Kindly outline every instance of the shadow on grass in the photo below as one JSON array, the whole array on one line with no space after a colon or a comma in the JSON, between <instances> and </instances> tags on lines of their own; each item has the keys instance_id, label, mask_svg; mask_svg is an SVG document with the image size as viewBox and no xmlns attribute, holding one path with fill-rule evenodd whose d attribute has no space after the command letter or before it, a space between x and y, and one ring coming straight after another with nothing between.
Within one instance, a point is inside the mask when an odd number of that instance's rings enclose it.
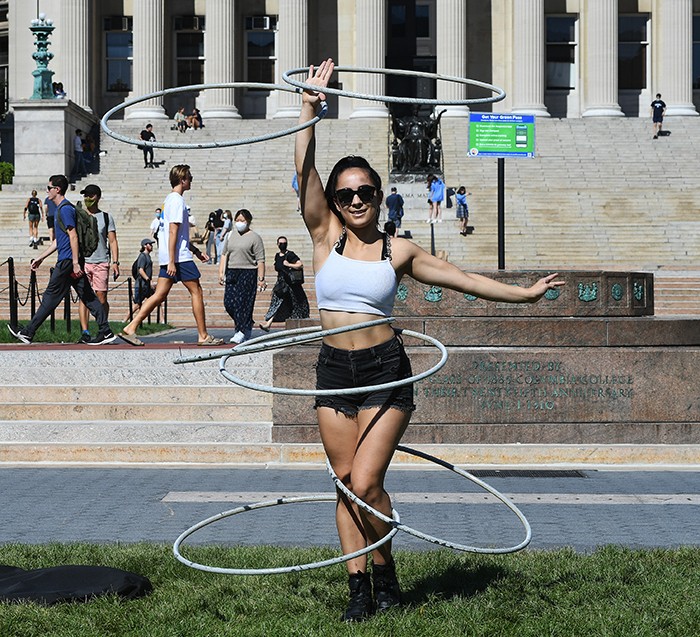
<instances>
[{"instance_id":1,"label":"shadow on grass","mask_svg":"<svg viewBox=\"0 0 700 637\"><path fill-rule=\"evenodd\" d=\"M504 579L507 575L507 571L499 567L493 566L479 566L475 568L468 568L457 565L452 565L437 573L429 575L417 580L411 589L405 590L402 595L405 605L416 606L421 605L436 597L446 600L457 597L472 597L484 591L494 582Z\"/></svg>"}]
</instances>

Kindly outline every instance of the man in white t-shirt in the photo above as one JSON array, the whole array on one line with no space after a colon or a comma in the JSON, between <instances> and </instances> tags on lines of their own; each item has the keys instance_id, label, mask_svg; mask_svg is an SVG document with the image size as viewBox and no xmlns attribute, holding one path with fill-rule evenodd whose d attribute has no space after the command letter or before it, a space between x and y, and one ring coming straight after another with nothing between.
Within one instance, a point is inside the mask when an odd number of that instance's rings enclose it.
<instances>
[{"instance_id":1,"label":"man in white t-shirt","mask_svg":"<svg viewBox=\"0 0 700 637\"><path fill-rule=\"evenodd\" d=\"M143 302L137 314L118 336L131 345L140 346L144 344L136 335L136 331L144 319L161 303L165 300L175 282L181 281L191 294L192 308L198 332L198 344L204 346L223 345L223 339L217 339L208 334L206 326L203 293L200 283L200 273L193 260L193 253L204 263L210 258L194 246L190 246L190 230L188 212L183 193L191 188L192 177L189 165L175 165L170 172L170 182L173 190L166 198L159 230L159 258L160 270L155 292Z\"/></svg>"}]
</instances>

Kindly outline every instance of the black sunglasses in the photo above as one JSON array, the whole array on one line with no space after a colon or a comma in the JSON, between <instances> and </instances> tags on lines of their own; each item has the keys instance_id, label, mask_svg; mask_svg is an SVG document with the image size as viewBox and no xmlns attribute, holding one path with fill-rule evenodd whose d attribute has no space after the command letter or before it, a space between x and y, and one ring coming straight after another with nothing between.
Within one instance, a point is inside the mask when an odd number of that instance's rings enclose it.
<instances>
[{"instance_id":1,"label":"black sunglasses","mask_svg":"<svg viewBox=\"0 0 700 637\"><path fill-rule=\"evenodd\" d=\"M356 194L365 205L369 203L375 198L376 189L374 186L364 185L355 190L349 188L345 188L335 191L335 197L342 207L351 205Z\"/></svg>"}]
</instances>

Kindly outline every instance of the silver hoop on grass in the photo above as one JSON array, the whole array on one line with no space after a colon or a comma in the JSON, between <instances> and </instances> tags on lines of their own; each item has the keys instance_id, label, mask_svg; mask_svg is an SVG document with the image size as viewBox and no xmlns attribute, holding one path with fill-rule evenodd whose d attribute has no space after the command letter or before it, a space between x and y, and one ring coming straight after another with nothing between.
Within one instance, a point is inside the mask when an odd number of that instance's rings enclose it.
<instances>
[{"instance_id":1,"label":"silver hoop on grass","mask_svg":"<svg viewBox=\"0 0 700 637\"><path fill-rule=\"evenodd\" d=\"M368 546L355 552L316 562L280 567L257 569L229 568L211 566L191 561L181 554L180 548L184 540L197 531L217 521L248 511L285 504L290 504L302 502L337 501L337 494L289 497L242 506L210 517L189 528L178 537L173 546L173 553L176 559L187 566L195 569L213 573L237 575L266 575L299 572L338 564L372 552L392 539L398 533L398 528L394 527L383 538ZM397 511L392 510L392 523L400 523L400 517Z\"/></svg>"},{"instance_id":2,"label":"silver hoop on grass","mask_svg":"<svg viewBox=\"0 0 700 637\"><path fill-rule=\"evenodd\" d=\"M470 105L499 102L506 97L505 91L497 86L476 80L425 72L409 70L336 66L334 70L338 72L363 73L419 77L437 80L442 80L486 89L497 94L490 97L455 100L428 98L419 98L379 95L371 95L329 87L320 88L319 86L291 78L290 76L308 72L308 67L289 70L283 73L282 77L284 81L300 89L353 98L382 102L412 104L443 105Z\"/></svg>"},{"instance_id":3,"label":"silver hoop on grass","mask_svg":"<svg viewBox=\"0 0 700 637\"><path fill-rule=\"evenodd\" d=\"M503 554L516 552L526 547L531 542L531 527L524 515L512 501L491 486L467 472L446 461L423 452L407 447L399 445L396 450L419 457L449 469L474 483L493 495L515 514L523 525L526 535L524 540L518 544L511 547L499 548L488 548L471 546L449 541L429 535L399 522L394 521L362 500L348 489L336 475L327 459L326 463L328 471L337 488L361 508L388 524L392 525L400 530L420 539L448 548L460 551L484 554Z\"/></svg>"},{"instance_id":4,"label":"silver hoop on grass","mask_svg":"<svg viewBox=\"0 0 700 637\"><path fill-rule=\"evenodd\" d=\"M258 136L233 140L191 143L152 142L128 137L112 131L106 124L115 113L126 108L147 100L163 96L179 93L210 89L251 88L270 90L279 90L297 93L301 90L284 85L249 82L232 82L230 83L214 83L191 85L166 89L137 97L125 101L105 113L100 122L102 130L111 137L117 140L128 144L158 148L175 149L196 149L219 148L249 144L271 140L298 132L317 123L326 116L328 109L326 102L321 102L321 108L315 117L307 122L279 131Z\"/></svg>"}]
</instances>

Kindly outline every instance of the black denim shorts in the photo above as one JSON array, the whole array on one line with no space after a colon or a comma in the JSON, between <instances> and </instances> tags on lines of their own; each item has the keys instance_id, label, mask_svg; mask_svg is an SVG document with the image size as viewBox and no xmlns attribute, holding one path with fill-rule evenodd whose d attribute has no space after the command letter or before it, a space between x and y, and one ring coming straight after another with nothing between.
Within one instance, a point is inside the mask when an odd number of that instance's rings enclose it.
<instances>
[{"instance_id":1,"label":"black denim shorts","mask_svg":"<svg viewBox=\"0 0 700 637\"><path fill-rule=\"evenodd\" d=\"M361 350L342 350L323 344L321 348L316 366L317 389L339 389L377 385L411 377L412 373L410 362L399 337L395 335L392 339L377 346ZM416 409L413 397L413 383L395 388L347 395L332 395L316 396L315 407L329 407L350 417L355 416L362 409L381 407L394 408L408 413Z\"/></svg>"}]
</instances>

